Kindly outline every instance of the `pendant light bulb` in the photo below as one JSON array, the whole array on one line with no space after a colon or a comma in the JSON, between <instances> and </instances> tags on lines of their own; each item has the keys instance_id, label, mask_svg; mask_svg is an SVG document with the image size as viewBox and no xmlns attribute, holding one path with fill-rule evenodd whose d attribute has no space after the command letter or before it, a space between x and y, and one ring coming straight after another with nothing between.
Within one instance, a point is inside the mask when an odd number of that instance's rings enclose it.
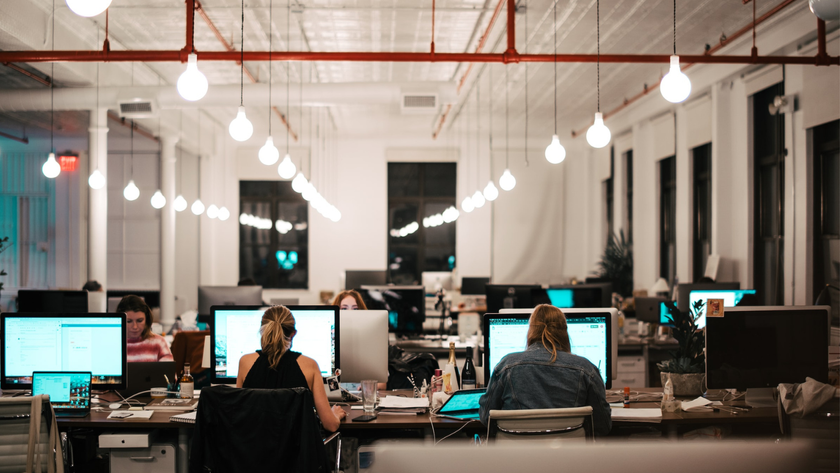
<instances>
[{"instance_id":1,"label":"pendant light bulb","mask_svg":"<svg viewBox=\"0 0 840 473\"><path fill-rule=\"evenodd\" d=\"M234 120L231 121L229 127L229 132L232 138L240 142L248 141L253 133L253 124L247 119L244 106L239 106L238 109L237 115Z\"/></svg>"},{"instance_id":2,"label":"pendant light bulb","mask_svg":"<svg viewBox=\"0 0 840 473\"><path fill-rule=\"evenodd\" d=\"M603 114L600 112L596 112L594 124L587 130L586 137L587 142L594 148L603 148L610 142L611 136L611 132L605 125L603 121Z\"/></svg>"},{"instance_id":3,"label":"pendant light bulb","mask_svg":"<svg viewBox=\"0 0 840 473\"><path fill-rule=\"evenodd\" d=\"M97 168L89 177L88 182L90 187L95 190L98 190L104 187L106 181L104 176Z\"/></svg>"},{"instance_id":4,"label":"pendant light bulb","mask_svg":"<svg viewBox=\"0 0 840 473\"><path fill-rule=\"evenodd\" d=\"M474 194L472 196L472 202L475 208L479 208L483 207L486 202L486 200L484 196L480 190L476 190Z\"/></svg>"},{"instance_id":5,"label":"pendant light bulb","mask_svg":"<svg viewBox=\"0 0 840 473\"><path fill-rule=\"evenodd\" d=\"M204 212L205 208L204 204L202 203L200 199L196 199L192 205L191 208L192 213L197 216L201 215Z\"/></svg>"},{"instance_id":6,"label":"pendant light bulb","mask_svg":"<svg viewBox=\"0 0 840 473\"><path fill-rule=\"evenodd\" d=\"M508 191L512 190L516 184L516 179L512 174L509 169L505 169L502 176L501 176L499 181L499 185L503 190Z\"/></svg>"},{"instance_id":7,"label":"pendant light bulb","mask_svg":"<svg viewBox=\"0 0 840 473\"><path fill-rule=\"evenodd\" d=\"M186 200L182 195L178 195L175 200L173 204L174 207L177 212L181 212L185 210L187 208L188 204Z\"/></svg>"},{"instance_id":8,"label":"pendant light bulb","mask_svg":"<svg viewBox=\"0 0 840 473\"><path fill-rule=\"evenodd\" d=\"M230 213L228 209L224 206L219 209L218 217L220 221L225 221L230 217Z\"/></svg>"},{"instance_id":9,"label":"pendant light bulb","mask_svg":"<svg viewBox=\"0 0 840 473\"><path fill-rule=\"evenodd\" d=\"M103 13L111 4L112 0L66 0L67 5L71 11L80 16L85 17L92 17Z\"/></svg>"},{"instance_id":10,"label":"pendant light bulb","mask_svg":"<svg viewBox=\"0 0 840 473\"><path fill-rule=\"evenodd\" d=\"M47 161L42 165L42 172L47 178L54 179L60 174L61 170L60 166L55 157L55 153L51 152L48 157Z\"/></svg>"},{"instance_id":11,"label":"pendant light bulb","mask_svg":"<svg viewBox=\"0 0 840 473\"><path fill-rule=\"evenodd\" d=\"M305 189L308 182L301 171L292 181L292 189L296 192L301 193Z\"/></svg>"},{"instance_id":12,"label":"pendant light bulb","mask_svg":"<svg viewBox=\"0 0 840 473\"><path fill-rule=\"evenodd\" d=\"M166 198L159 189L154 194L151 199L151 205L156 209L160 209L164 207L166 203Z\"/></svg>"},{"instance_id":13,"label":"pendant light bulb","mask_svg":"<svg viewBox=\"0 0 840 473\"><path fill-rule=\"evenodd\" d=\"M684 101L689 97L691 90L691 83L689 78L680 69L679 58L676 54L670 57L670 70L662 79L660 83L660 91L663 97L668 101L672 103L680 103Z\"/></svg>"},{"instance_id":14,"label":"pendant light bulb","mask_svg":"<svg viewBox=\"0 0 840 473\"><path fill-rule=\"evenodd\" d=\"M206 95L208 88L208 81L206 77L197 67L197 56L194 52L188 55L188 62L186 70L180 76L177 82L177 89L181 97L189 101L197 101L201 99Z\"/></svg>"},{"instance_id":15,"label":"pendant light bulb","mask_svg":"<svg viewBox=\"0 0 840 473\"><path fill-rule=\"evenodd\" d=\"M266 141L263 147L261 147L258 154L260 162L265 165L272 165L276 163L279 159L279 151L274 144L273 137L269 136Z\"/></svg>"},{"instance_id":16,"label":"pendant light bulb","mask_svg":"<svg viewBox=\"0 0 840 473\"><path fill-rule=\"evenodd\" d=\"M212 219L213 219L217 218L219 214L219 210L217 206L215 204L211 204L207 209L207 216Z\"/></svg>"},{"instance_id":17,"label":"pendant light bulb","mask_svg":"<svg viewBox=\"0 0 840 473\"><path fill-rule=\"evenodd\" d=\"M296 168L294 164L291 160L290 155L287 153L282 161L278 167L278 173L282 179L290 179L295 176Z\"/></svg>"},{"instance_id":18,"label":"pendant light bulb","mask_svg":"<svg viewBox=\"0 0 840 473\"><path fill-rule=\"evenodd\" d=\"M565 159L566 155L566 151L560 142L558 135L554 134L552 137L551 143L546 147L545 152L545 157L549 163L554 164L560 163Z\"/></svg>"},{"instance_id":19,"label":"pendant light bulb","mask_svg":"<svg viewBox=\"0 0 840 473\"><path fill-rule=\"evenodd\" d=\"M483 190L483 194L486 200L491 202L497 199L499 195L498 189L495 185L491 179Z\"/></svg>"},{"instance_id":20,"label":"pendant light bulb","mask_svg":"<svg viewBox=\"0 0 840 473\"><path fill-rule=\"evenodd\" d=\"M463 211L467 213L469 213L473 211L475 207L470 196L466 196L462 202L461 206Z\"/></svg>"},{"instance_id":21,"label":"pendant light bulb","mask_svg":"<svg viewBox=\"0 0 840 473\"><path fill-rule=\"evenodd\" d=\"M809 8L813 14L823 21L832 21L840 19L840 4L835 0L809 0Z\"/></svg>"},{"instance_id":22,"label":"pendant light bulb","mask_svg":"<svg viewBox=\"0 0 840 473\"><path fill-rule=\"evenodd\" d=\"M126 200L130 201L134 201L140 196L140 191L132 179L131 179L125 188L123 193Z\"/></svg>"}]
</instances>

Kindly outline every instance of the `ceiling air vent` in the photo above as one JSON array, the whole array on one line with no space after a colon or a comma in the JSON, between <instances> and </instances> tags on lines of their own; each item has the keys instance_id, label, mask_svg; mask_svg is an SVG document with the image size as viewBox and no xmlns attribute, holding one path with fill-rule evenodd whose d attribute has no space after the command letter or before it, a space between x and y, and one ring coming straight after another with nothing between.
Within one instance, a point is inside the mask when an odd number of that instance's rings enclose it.
<instances>
[{"instance_id":1,"label":"ceiling air vent","mask_svg":"<svg viewBox=\"0 0 840 473\"><path fill-rule=\"evenodd\" d=\"M432 114L436 113L438 106L438 96L435 94L403 94L401 102L401 112L405 114Z\"/></svg>"},{"instance_id":2,"label":"ceiling air vent","mask_svg":"<svg viewBox=\"0 0 840 473\"><path fill-rule=\"evenodd\" d=\"M140 118L146 118L156 116L157 112L156 107L153 101L145 99L134 99L126 101L120 101L119 103L120 117L133 119Z\"/></svg>"}]
</instances>

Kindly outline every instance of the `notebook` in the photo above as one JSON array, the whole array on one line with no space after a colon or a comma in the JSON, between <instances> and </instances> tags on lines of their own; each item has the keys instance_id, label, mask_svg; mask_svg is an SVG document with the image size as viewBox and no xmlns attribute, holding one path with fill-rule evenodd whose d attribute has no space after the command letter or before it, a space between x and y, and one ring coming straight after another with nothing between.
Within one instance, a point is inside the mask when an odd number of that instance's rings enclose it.
<instances>
[{"instance_id":1,"label":"notebook","mask_svg":"<svg viewBox=\"0 0 840 473\"><path fill-rule=\"evenodd\" d=\"M86 417L90 411L91 383L91 372L43 372L37 371L33 372L32 391L33 395L41 395L45 394L50 396L50 402L57 417Z\"/></svg>"},{"instance_id":2,"label":"notebook","mask_svg":"<svg viewBox=\"0 0 840 473\"><path fill-rule=\"evenodd\" d=\"M170 417L170 421L173 422L185 423L194 424L196 420L197 411L192 411L187 413L171 416Z\"/></svg>"},{"instance_id":3,"label":"notebook","mask_svg":"<svg viewBox=\"0 0 840 473\"><path fill-rule=\"evenodd\" d=\"M454 393L450 397L437 412L438 416L460 420L479 420L479 400L486 390L484 387L480 389L466 390L458 391Z\"/></svg>"}]
</instances>

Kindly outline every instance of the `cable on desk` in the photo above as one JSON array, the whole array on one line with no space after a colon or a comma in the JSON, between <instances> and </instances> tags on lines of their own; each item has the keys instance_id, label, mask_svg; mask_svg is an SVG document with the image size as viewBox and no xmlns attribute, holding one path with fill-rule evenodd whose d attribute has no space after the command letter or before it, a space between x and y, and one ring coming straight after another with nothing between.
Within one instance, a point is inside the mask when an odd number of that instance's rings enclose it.
<instances>
[{"instance_id":1,"label":"cable on desk","mask_svg":"<svg viewBox=\"0 0 840 473\"><path fill-rule=\"evenodd\" d=\"M444 437L439 441L435 441L434 444L436 445L446 439L456 434L462 430L468 425L473 422L478 422L475 420L470 420L466 422L463 425L455 431L448 435ZM434 440L434 427L433 429L433 442ZM430 418L431 420L431 415Z\"/></svg>"}]
</instances>

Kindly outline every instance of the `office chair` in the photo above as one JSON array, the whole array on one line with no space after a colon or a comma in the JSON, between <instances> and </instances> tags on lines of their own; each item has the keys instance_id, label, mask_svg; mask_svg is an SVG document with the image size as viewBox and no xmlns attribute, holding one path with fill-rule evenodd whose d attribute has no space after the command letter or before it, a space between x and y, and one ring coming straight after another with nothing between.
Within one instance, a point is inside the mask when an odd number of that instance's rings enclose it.
<instances>
[{"instance_id":1,"label":"office chair","mask_svg":"<svg viewBox=\"0 0 840 473\"><path fill-rule=\"evenodd\" d=\"M489 414L488 433L488 439L492 439L496 443L509 443L515 441L521 441L547 443L554 443L558 441L585 441L594 439L594 426L591 406L584 407L544 409L502 410L491 410ZM587 419L589 423L588 433L585 426Z\"/></svg>"},{"instance_id":2,"label":"office chair","mask_svg":"<svg viewBox=\"0 0 840 473\"><path fill-rule=\"evenodd\" d=\"M327 455L325 446L334 442L336 446L335 469L337 473L340 459L341 439L338 431L324 438L321 433L320 422L314 413L314 401L311 391L305 388L281 389L244 389L227 386L212 386L203 389L198 407L190 457L190 472L195 473L212 471L237 472L281 471L288 472L328 472L331 461Z\"/></svg>"},{"instance_id":3,"label":"office chair","mask_svg":"<svg viewBox=\"0 0 840 473\"><path fill-rule=\"evenodd\" d=\"M60 437L48 394L30 397L8 397L0 398L0 472L42 472L42 464L46 464L48 473L64 473L64 467Z\"/></svg>"},{"instance_id":4,"label":"office chair","mask_svg":"<svg viewBox=\"0 0 840 473\"><path fill-rule=\"evenodd\" d=\"M209 385L209 371L205 372L208 367L202 364L204 350L205 336L210 335L210 331L183 331L175 334L170 350L172 354L175 365L175 372L180 375L183 371L184 364L188 362L191 367L191 373L195 380L195 385L198 389Z\"/></svg>"},{"instance_id":5,"label":"office chair","mask_svg":"<svg viewBox=\"0 0 840 473\"><path fill-rule=\"evenodd\" d=\"M840 406L834 397L814 413L804 417L794 416L787 414L783 406L781 396L777 397L777 409L779 418L780 430L784 438L790 441L808 442L812 448L812 458L814 462L814 467L813 471L819 473L840 471L840 458L837 447L840 442L840 424L836 421L840 413Z\"/></svg>"}]
</instances>

